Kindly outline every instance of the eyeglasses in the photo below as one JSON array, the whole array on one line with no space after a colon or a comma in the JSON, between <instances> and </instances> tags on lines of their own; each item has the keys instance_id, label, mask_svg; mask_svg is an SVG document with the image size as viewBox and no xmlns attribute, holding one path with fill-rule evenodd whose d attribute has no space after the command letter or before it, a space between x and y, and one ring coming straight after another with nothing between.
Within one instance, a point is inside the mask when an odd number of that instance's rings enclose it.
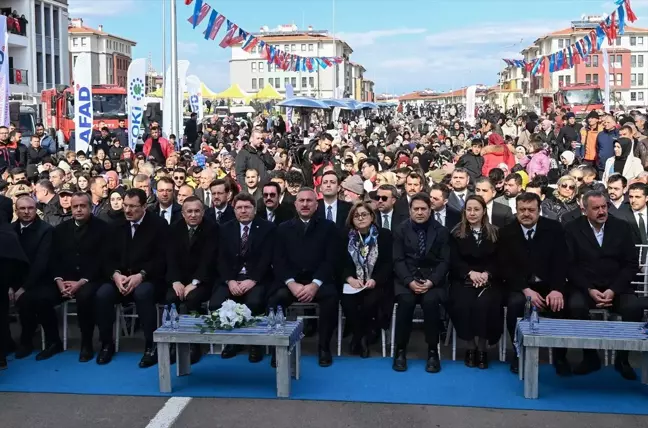
<instances>
[{"instance_id":1,"label":"eyeglasses","mask_svg":"<svg viewBox=\"0 0 648 428\"><path fill-rule=\"evenodd\" d=\"M572 178L580 182L583 181L584 177L580 176L582 177L576 177L572 176Z\"/></svg>"},{"instance_id":2,"label":"eyeglasses","mask_svg":"<svg viewBox=\"0 0 648 428\"><path fill-rule=\"evenodd\" d=\"M277 194L275 193L264 193L261 195L265 198L273 198L277 196Z\"/></svg>"},{"instance_id":3,"label":"eyeglasses","mask_svg":"<svg viewBox=\"0 0 648 428\"><path fill-rule=\"evenodd\" d=\"M355 219L364 219L370 216L370 214L366 212L361 212L363 213L355 213L353 217Z\"/></svg>"},{"instance_id":4,"label":"eyeglasses","mask_svg":"<svg viewBox=\"0 0 648 428\"><path fill-rule=\"evenodd\" d=\"M372 198L375 201L381 201L386 202L391 198L388 196L376 196Z\"/></svg>"},{"instance_id":5,"label":"eyeglasses","mask_svg":"<svg viewBox=\"0 0 648 428\"><path fill-rule=\"evenodd\" d=\"M573 190L575 189L575 186L573 185L563 184L562 183L561 188Z\"/></svg>"}]
</instances>

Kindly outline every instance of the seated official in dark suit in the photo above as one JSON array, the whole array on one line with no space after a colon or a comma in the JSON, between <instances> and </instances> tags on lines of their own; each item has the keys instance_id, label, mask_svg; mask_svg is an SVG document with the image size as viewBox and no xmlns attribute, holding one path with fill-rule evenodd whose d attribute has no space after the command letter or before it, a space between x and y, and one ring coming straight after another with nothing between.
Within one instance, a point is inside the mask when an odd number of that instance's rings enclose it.
<instances>
[{"instance_id":1,"label":"seated official in dark suit","mask_svg":"<svg viewBox=\"0 0 648 428\"><path fill-rule=\"evenodd\" d=\"M338 199L340 187L339 176L333 171L326 171L322 176L322 182L320 188L323 198L318 203L316 217L320 219L325 219L334 222L340 230L346 228L346 222L351 206L349 202Z\"/></svg>"},{"instance_id":2,"label":"seated official in dark suit","mask_svg":"<svg viewBox=\"0 0 648 428\"><path fill-rule=\"evenodd\" d=\"M377 208L375 211L376 223L379 228L383 228L392 231L398 224L398 220L395 215L394 207L398 199L398 190L395 186L387 184L383 184L376 190L377 204Z\"/></svg>"},{"instance_id":3,"label":"seated official in dark suit","mask_svg":"<svg viewBox=\"0 0 648 428\"><path fill-rule=\"evenodd\" d=\"M494 202L497 192L494 184L489 178L484 177L476 180L475 194L481 196L487 204L487 213L489 221L491 224L499 228L505 226L514 220L514 217L512 211L508 206Z\"/></svg>"},{"instance_id":4,"label":"seated official in dark suit","mask_svg":"<svg viewBox=\"0 0 648 428\"><path fill-rule=\"evenodd\" d=\"M500 230L498 243L500 247L500 267L507 289L506 305L507 309L507 328L513 344L518 318L523 317L527 299L531 299L531 304L537 307L543 317L566 318L566 303L567 249L562 226L556 221L540 216L541 199L536 193L525 192L517 197L516 220ZM571 374L571 368L567 362L565 349L555 348L554 353L554 366L558 375L565 376ZM511 364L510 369L514 374L519 372L519 362L516 356Z\"/></svg>"},{"instance_id":5,"label":"seated official in dark suit","mask_svg":"<svg viewBox=\"0 0 648 428\"><path fill-rule=\"evenodd\" d=\"M113 229L105 264L105 274L113 280L103 284L96 293L96 313L102 346L97 358L97 364L106 364L111 361L115 351L113 341L113 326L115 319L115 304L135 301L137 312L145 339L145 352L139 364L140 368L147 368L157 363L157 349L153 342L153 333L157 326L156 302L162 300L166 292L165 281L165 271L168 225L162 218L146 212L146 193L140 189L129 189L125 194L123 205L124 212L127 222Z\"/></svg>"},{"instance_id":6,"label":"seated official in dark suit","mask_svg":"<svg viewBox=\"0 0 648 428\"><path fill-rule=\"evenodd\" d=\"M396 330L395 334L396 352L394 356L393 367L394 371L407 371L406 351L412 328L413 315L416 304L420 304L424 314L424 328L428 351L426 371L434 374L442 369L437 348L439 337L440 304L444 301L445 293L444 285L449 266L449 231L431 218L431 201L427 194L420 193L412 196L410 207L410 221L403 222L395 229L393 251L395 279L395 294L398 305L396 313Z\"/></svg>"},{"instance_id":7,"label":"seated official in dark suit","mask_svg":"<svg viewBox=\"0 0 648 428\"><path fill-rule=\"evenodd\" d=\"M173 224L182 219L182 206L175 202L175 194L174 192L175 184L171 178L167 177L160 177L156 183L157 197L157 202L147 210L154 215L160 216L165 219L169 225Z\"/></svg>"},{"instance_id":8,"label":"seated official in dark suit","mask_svg":"<svg viewBox=\"0 0 648 428\"><path fill-rule=\"evenodd\" d=\"M392 236L389 230L374 225L375 215L368 202L358 202L352 206L347 222L349 230L343 258L343 267L342 276L345 282L341 298L341 304L348 322L353 332L351 344L351 353L358 354L363 358L369 358L369 338L375 319L380 325L374 329L387 328L393 304L392 259Z\"/></svg>"},{"instance_id":9,"label":"seated official in dark suit","mask_svg":"<svg viewBox=\"0 0 648 428\"><path fill-rule=\"evenodd\" d=\"M294 204L282 203L279 202L281 191L280 185L274 182L270 182L263 186L262 193L262 198L257 203L257 216L274 224L278 225L284 222L292 219L296 217L296 214Z\"/></svg>"},{"instance_id":10,"label":"seated official in dark suit","mask_svg":"<svg viewBox=\"0 0 648 428\"><path fill-rule=\"evenodd\" d=\"M433 212L432 215L435 220L450 231L452 231L457 224L461 221L461 213L448 206L448 200L450 193L449 188L443 184L434 184L430 189L430 197L432 204L432 208Z\"/></svg>"},{"instance_id":11,"label":"seated official in dark suit","mask_svg":"<svg viewBox=\"0 0 648 428\"><path fill-rule=\"evenodd\" d=\"M466 200L460 223L451 231L450 242L450 282L448 310L458 337L467 342L468 346L465 357L465 365L471 367L488 368L488 345L497 343L502 335L501 284L498 269L498 230L488 222L485 200L477 195L469 195Z\"/></svg>"},{"instance_id":12,"label":"seated official in dark suit","mask_svg":"<svg viewBox=\"0 0 648 428\"><path fill-rule=\"evenodd\" d=\"M77 192L71 197L71 208L73 218L58 225L53 231L52 254L50 260L50 269L53 278L63 299L76 299L78 321L81 332L81 349L79 357L79 362L88 362L94 358L93 337L96 322L95 317L95 297L98 289L106 277L103 264L105 260L105 248L111 238L108 224L92 215L91 199L87 193Z\"/></svg>"},{"instance_id":13,"label":"seated official in dark suit","mask_svg":"<svg viewBox=\"0 0 648 428\"><path fill-rule=\"evenodd\" d=\"M574 289L569 301L569 314L576 319L588 319L590 308L608 308L621 315L623 321L638 322L642 320L643 309L631 283L638 272L638 259L629 225L625 222L608 215L606 198L604 192L592 191L584 196L583 201L585 216L577 219L566 225L565 230L569 256L568 271L568 278ZM600 369L600 361L596 350L583 350L584 358L581 364L573 369L575 374L586 374ZM632 380L636 379L636 375L628 361L628 351L617 351L615 367L625 379Z\"/></svg>"},{"instance_id":14,"label":"seated official in dark suit","mask_svg":"<svg viewBox=\"0 0 648 428\"><path fill-rule=\"evenodd\" d=\"M9 294L14 300L19 312L21 328L20 344L15 354L16 359L25 358L33 353L33 337L39 323L44 331L46 345L45 349L36 355L36 360L45 360L63 351L58 328L58 322L54 307L61 301L60 296L49 272L49 261L51 254L52 236L53 228L38 217L36 210L36 202L28 195L18 197L15 204L18 220L13 223L14 230L17 234L22 248L30 263L28 275L21 286L16 290L10 289Z\"/></svg>"},{"instance_id":15,"label":"seated official in dark suit","mask_svg":"<svg viewBox=\"0 0 648 428\"><path fill-rule=\"evenodd\" d=\"M275 278L269 300L269 307L274 308L281 304L284 308L295 302L319 304L319 343L318 347L319 365L325 367L332 365L332 356L330 350L330 342L337 323L338 297L336 286L333 282L339 245L338 240L333 238L340 235L333 222L315 216L318 205L316 192L311 188L303 188L298 192L295 203L299 218L281 224L277 230L273 263Z\"/></svg>"},{"instance_id":16,"label":"seated official in dark suit","mask_svg":"<svg viewBox=\"0 0 648 428\"><path fill-rule=\"evenodd\" d=\"M211 194L212 206L207 209L205 215L205 220L212 221L218 224L222 224L235 218L233 209L228 203L232 194L232 190L229 183L223 179L217 179L211 183L209 190Z\"/></svg>"},{"instance_id":17,"label":"seated official in dark suit","mask_svg":"<svg viewBox=\"0 0 648 428\"><path fill-rule=\"evenodd\" d=\"M174 304L180 308L184 304L188 312L202 312L202 304L209 300L216 275L218 226L214 222L204 221L205 206L197 196L190 196L184 202L182 209L182 218L171 226L169 239L170 243L167 253L167 259L166 282L171 285L166 294L166 304ZM190 348L190 359L192 364L198 362L201 356L200 346L192 344Z\"/></svg>"}]
</instances>

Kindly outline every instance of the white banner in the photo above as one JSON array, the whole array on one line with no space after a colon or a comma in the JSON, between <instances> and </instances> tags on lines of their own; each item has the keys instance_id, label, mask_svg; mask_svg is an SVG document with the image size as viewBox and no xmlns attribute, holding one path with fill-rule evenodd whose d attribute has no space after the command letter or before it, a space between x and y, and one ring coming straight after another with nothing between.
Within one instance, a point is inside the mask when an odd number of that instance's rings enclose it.
<instances>
[{"instance_id":1,"label":"white banner","mask_svg":"<svg viewBox=\"0 0 648 428\"><path fill-rule=\"evenodd\" d=\"M128 140L131 150L135 151L139 136L143 133L142 124L143 115L146 107L144 98L145 94L146 59L140 58L132 61L128 69L127 80L128 84L127 86L128 96L127 100L128 104Z\"/></svg>"},{"instance_id":2,"label":"white banner","mask_svg":"<svg viewBox=\"0 0 648 428\"><path fill-rule=\"evenodd\" d=\"M610 90L609 75L610 77L609 68L609 58L607 50L603 49L603 58L604 80L604 106L605 112L610 112Z\"/></svg>"},{"instance_id":3,"label":"white banner","mask_svg":"<svg viewBox=\"0 0 648 428\"><path fill-rule=\"evenodd\" d=\"M8 127L10 123L9 102L9 59L8 44L7 21L7 17L3 15L0 18L0 125Z\"/></svg>"},{"instance_id":4,"label":"white banner","mask_svg":"<svg viewBox=\"0 0 648 428\"><path fill-rule=\"evenodd\" d=\"M75 102L74 107L75 139L74 151L79 151L88 152L93 134L93 103L91 65L91 57L89 53L80 53L77 58L73 71L74 93L74 98Z\"/></svg>"},{"instance_id":5,"label":"white banner","mask_svg":"<svg viewBox=\"0 0 648 428\"><path fill-rule=\"evenodd\" d=\"M201 82L199 78L195 75L191 75L186 78L186 84L187 88L190 111L197 114L197 123L199 124L202 122L204 113L203 102L203 97L201 87Z\"/></svg>"},{"instance_id":6,"label":"white banner","mask_svg":"<svg viewBox=\"0 0 648 428\"><path fill-rule=\"evenodd\" d=\"M466 88L466 122L471 125L475 125L475 116L476 98L476 94L477 86L473 85Z\"/></svg>"},{"instance_id":7,"label":"white banner","mask_svg":"<svg viewBox=\"0 0 648 428\"><path fill-rule=\"evenodd\" d=\"M186 60L180 60L178 63L178 83L179 121L174 125L175 129L172 129L171 124L171 115L173 111L171 104L171 65L167 69L164 78L163 118L163 134L167 139L170 134L176 134L176 137L183 129L183 115L184 111L183 106L184 95L186 84L186 74L190 63Z\"/></svg>"}]
</instances>

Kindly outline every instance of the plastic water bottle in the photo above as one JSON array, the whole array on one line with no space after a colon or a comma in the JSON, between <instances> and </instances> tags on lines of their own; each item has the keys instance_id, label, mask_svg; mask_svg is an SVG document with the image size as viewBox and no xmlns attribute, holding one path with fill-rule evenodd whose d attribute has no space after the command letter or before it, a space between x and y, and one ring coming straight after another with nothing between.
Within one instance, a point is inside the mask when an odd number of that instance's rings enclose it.
<instances>
[{"instance_id":1,"label":"plastic water bottle","mask_svg":"<svg viewBox=\"0 0 648 428\"><path fill-rule=\"evenodd\" d=\"M267 324L268 332L272 334L274 331L276 323L276 319L274 311L271 307L268 313L267 320Z\"/></svg>"},{"instance_id":2,"label":"plastic water bottle","mask_svg":"<svg viewBox=\"0 0 648 428\"><path fill-rule=\"evenodd\" d=\"M171 328L171 318L170 314L169 305L165 305L164 308L162 317L163 323L163 327L166 328Z\"/></svg>"},{"instance_id":3,"label":"plastic water bottle","mask_svg":"<svg viewBox=\"0 0 648 428\"><path fill-rule=\"evenodd\" d=\"M531 331L537 331L539 328L539 318L537 310L538 309L534 306L533 306L531 315L530 320Z\"/></svg>"},{"instance_id":4,"label":"plastic water bottle","mask_svg":"<svg viewBox=\"0 0 648 428\"><path fill-rule=\"evenodd\" d=\"M171 322L171 326L173 330L177 330L179 327L179 315L175 304L172 304L171 307L170 314Z\"/></svg>"},{"instance_id":5,"label":"plastic water bottle","mask_svg":"<svg viewBox=\"0 0 648 428\"><path fill-rule=\"evenodd\" d=\"M276 321L277 329L278 333L283 334L285 329L285 323L286 321L285 316L283 310L281 306L277 307L276 317Z\"/></svg>"},{"instance_id":6,"label":"plastic water bottle","mask_svg":"<svg viewBox=\"0 0 648 428\"><path fill-rule=\"evenodd\" d=\"M531 297L529 296L527 296L524 310L524 320L529 321L531 317L532 312L532 308Z\"/></svg>"}]
</instances>

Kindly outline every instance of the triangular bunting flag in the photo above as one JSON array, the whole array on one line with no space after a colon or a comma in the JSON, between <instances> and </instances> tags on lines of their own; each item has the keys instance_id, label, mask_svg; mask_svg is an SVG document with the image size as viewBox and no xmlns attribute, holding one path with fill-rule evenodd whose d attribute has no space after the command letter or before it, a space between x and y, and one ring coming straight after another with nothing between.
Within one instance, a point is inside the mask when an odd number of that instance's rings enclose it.
<instances>
[{"instance_id":1,"label":"triangular bunting flag","mask_svg":"<svg viewBox=\"0 0 648 428\"><path fill-rule=\"evenodd\" d=\"M199 6L197 5L200 4L200 8L198 8L198 12L196 15L196 7L194 9L194 13L190 16L188 20L190 24L192 24L194 29L202 22L210 11L211 7L209 4L203 3L200 1L194 6Z\"/></svg>"},{"instance_id":2,"label":"triangular bunting flag","mask_svg":"<svg viewBox=\"0 0 648 428\"><path fill-rule=\"evenodd\" d=\"M215 10L212 10L208 24L207 28L204 33L205 40L214 40L226 18Z\"/></svg>"}]
</instances>

